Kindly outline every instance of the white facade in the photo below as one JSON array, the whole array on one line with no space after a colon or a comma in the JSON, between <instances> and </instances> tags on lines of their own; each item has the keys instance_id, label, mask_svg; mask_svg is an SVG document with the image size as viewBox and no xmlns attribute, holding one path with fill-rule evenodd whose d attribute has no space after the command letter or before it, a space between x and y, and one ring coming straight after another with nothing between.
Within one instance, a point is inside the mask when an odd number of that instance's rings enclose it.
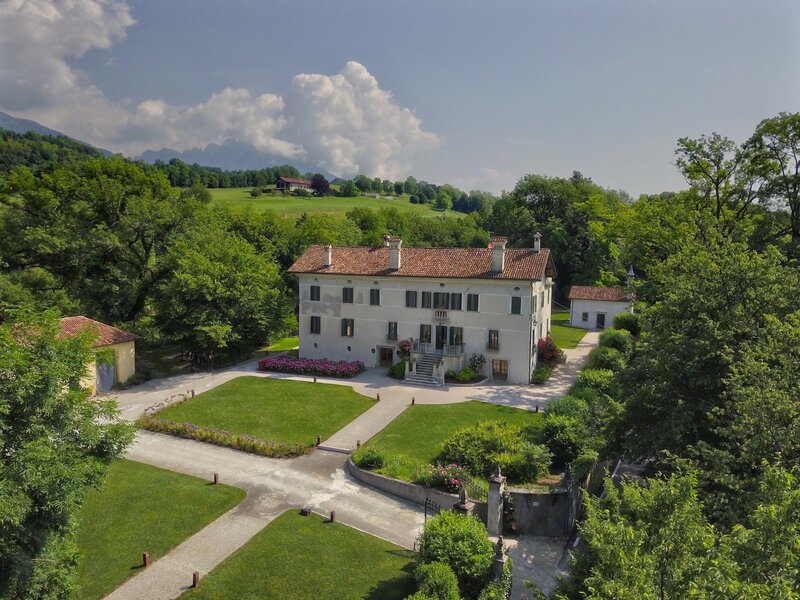
<instances>
[{"instance_id":1,"label":"white facade","mask_svg":"<svg viewBox=\"0 0 800 600\"><path fill-rule=\"evenodd\" d=\"M627 300L620 301L572 299L570 302L570 325L587 329L602 329L612 327L613 320L616 315L621 312L631 312L631 302Z\"/></svg>"},{"instance_id":2,"label":"white facade","mask_svg":"<svg viewBox=\"0 0 800 600\"><path fill-rule=\"evenodd\" d=\"M298 273L300 302L299 309L300 357L338 360L362 360L367 367L384 366L397 362L397 342L404 339L418 341L425 333L421 325L430 327L429 351L444 355L444 369L464 368L473 354L483 354L487 361L482 374L491 378L516 383L528 384L535 365L537 340L549 334L551 318L552 278L534 281L409 277L358 276L329 274ZM460 310L457 301L448 300L447 308L442 308L444 294L461 295ZM408 306L407 292L416 292L416 306ZM345 288L352 288L352 302L344 302ZM430 293L431 305L423 307L423 292ZM468 310L474 300L467 295L477 295L477 310ZM343 319L352 319L352 337L349 322L343 323ZM396 323L396 336L391 328L390 323ZM511 314L519 303L519 314Z\"/></svg>"}]
</instances>

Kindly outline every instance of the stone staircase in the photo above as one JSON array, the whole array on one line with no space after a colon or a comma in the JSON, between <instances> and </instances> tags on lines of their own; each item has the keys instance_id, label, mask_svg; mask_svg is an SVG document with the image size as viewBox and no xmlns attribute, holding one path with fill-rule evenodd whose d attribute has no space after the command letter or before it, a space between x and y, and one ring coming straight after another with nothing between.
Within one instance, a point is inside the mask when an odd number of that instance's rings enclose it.
<instances>
[{"instance_id":1,"label":"stone staircase","mask_svg":"<svg viewBox=\"0 0 800 600\"><path fill-rule=\"evenodd\" d=\"M407 373L405 380L408 383L436 387L440 387L441 383L434 375L435 368L442 360L440 356L429 354L423 354L416 362L414 371Z\"/></svg>"}]
</instances>

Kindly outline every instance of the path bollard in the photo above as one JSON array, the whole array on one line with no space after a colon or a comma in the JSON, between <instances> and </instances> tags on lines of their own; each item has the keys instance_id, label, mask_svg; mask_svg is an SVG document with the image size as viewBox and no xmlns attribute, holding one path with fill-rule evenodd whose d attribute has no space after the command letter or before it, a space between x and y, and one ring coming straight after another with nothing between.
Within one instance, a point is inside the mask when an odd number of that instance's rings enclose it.
<instances>
[{"instance_id":1,"label":"path bollard","mask_svg":"<svg viewBox=\"0 0 800 600\"><path fill-rule=\"evenodd\" d=\"M201 580L199 571L194 571L193 574L192 579L192 583L191 587L197 589L195 588L199 588L200 584L200 580Z\"/></svg>"},{"instance_id":2,"label":"path bollard","mask_svg":"<svg viewBox=\"0 0 800 600\"><path fill-rule=\"evenodd\" d=\"M213 476L213 484L216 485L219 483L219 477L218 473L214 473Z\"/></svg>"},{"instance_id":3,"label":"path bollard","mask_svg":"<svg viewBox=\"0 0 800 600\"><path fill-rule=\"evenodd\" d=\"M380 401L380 393L377 393L377 400Z\"/></svg>"},{"instance_id":4,"label":"path bollard","mask_svg":"<svg viewBox=\"0 0 800 600\"><path fill-rule=\"evenodd\" d=\"M415 405L415 398L416 397L412 396L411 405Z\"/></svg>"},{"instance_id":5,"label":"path bollard","mask_svg":"<svg viewBox=\"0 0 800 600\"><path fill-rule=\"evenodd\" d=\"M313 383L317 383L317 378L315 375L313 378Z\"/></svg>"},{"instance_id":6,"label":"path bollard","mask_svg":"<svg viewBox=\"0 0 800 600\"><path fill-rule=\"evenodd\" d=\"M317 437L316 445L319 446L321 443L321 434L318 434Z\"/></svg>"},{"instance_id":7,"label":"path bollard","mask_svg":"<svg viewBox=\"0 0 800 600\"><path fill-rule=\"evenodd\" d=\"M330 514L330 521L331 523L335 522L336 513L335 511L331 511Z\"/></svg>"},{"instance_id":8,"label":"path bollard","mask_svg":"<svg viewBox=\"0 0 800 600\"><path fill-rule=\"evenodd\" d=\"M538 413L539 411L539 407L537 404L535 407L535 413Z\"/></svg>"},{"instance_id":9,"label":"path bollard","mask_svg":"<svg viewBox=\"0 0 800 600\"><path fill-rule=\"evenodd\" d=\"M149 552L144 552L142 555L142 567L145 568L151 565L151 561Z\"/></svg>"},{"instance_id":10,"label":"path bollard","mask_svg":"<svg viewBox=\"0 0 800 600\"><path fill-rule=\"evenodd\" d=\"M361 440L357 440L356 444L356 448L359 449L361 446Z\"/></svg>"},{"instance_id":11,"label":"path bollard","mask_svg":"<svg viewBox=\"0 0 800 600\"><path fill-rule=\"evenodd\" d=\"M195 391L193 388L191 391L191 397L194 398L195 396Z\"/></svg>"}]
</instances>

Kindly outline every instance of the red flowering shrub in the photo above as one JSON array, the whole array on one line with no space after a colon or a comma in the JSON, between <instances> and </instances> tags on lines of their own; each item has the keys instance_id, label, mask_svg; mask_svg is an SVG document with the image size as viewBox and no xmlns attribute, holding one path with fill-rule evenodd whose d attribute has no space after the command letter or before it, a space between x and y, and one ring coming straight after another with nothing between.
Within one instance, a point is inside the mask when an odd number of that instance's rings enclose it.
<instances>
[{"instance_id":1,"label":"red flowering shrub","mask_svg":"<svg viewBox=\"0 0 800 600\"><path fill-rule=\"evenodd\" d=\"M333 361L326 359L317 359L297 358L286 356L264 358L257 363L260 370L288 373L349 378L361 373L365 368L364 363L360 361L349 362L345 361Z\"/></svg>"},{"instance_id":2,"label":"red flowering shrub","mask_svg":"<svg viewBox=\"0 0 800 600\"><path fill-rule=\"evenodd\" d=\"M563 363L566 359L563 351L558 348L551 336L547 336L546 338L540 338L537 343L537 353L538 361L552 367L558 364Z\"/></svg>"},{"instance_id":3,"label":"red flowering shrub","mask_svg":"<svg viewBox=\"0 0 800 600\"><path fill-rule=\"evenodd\" d=\"M430 470L427 478L431 486L440 487L449 492L454 493L458 492L467 473L465 469L455 464L441 465L429 465Z\"/></svg>"}]
</instances>

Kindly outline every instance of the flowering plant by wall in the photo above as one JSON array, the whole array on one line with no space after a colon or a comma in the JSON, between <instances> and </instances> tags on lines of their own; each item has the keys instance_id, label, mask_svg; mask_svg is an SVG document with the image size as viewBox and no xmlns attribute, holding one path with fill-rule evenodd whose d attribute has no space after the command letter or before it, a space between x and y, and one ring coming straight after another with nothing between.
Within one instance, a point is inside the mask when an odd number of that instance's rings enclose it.
<instances>
[{"instance_id":1,"label":"flowering plant by wall","mask_svg":"<svg viewBox=\"0 0 800 600\"><path fill-rule=\"evenodd\" d=\"M365 368L364 363L360 361L333 361L326 359L318 359L296 358L285 356L263 358L258 363L259 369L267 371L324 376L349 378L363 372Z\"/></svg>"}]
</instances>

